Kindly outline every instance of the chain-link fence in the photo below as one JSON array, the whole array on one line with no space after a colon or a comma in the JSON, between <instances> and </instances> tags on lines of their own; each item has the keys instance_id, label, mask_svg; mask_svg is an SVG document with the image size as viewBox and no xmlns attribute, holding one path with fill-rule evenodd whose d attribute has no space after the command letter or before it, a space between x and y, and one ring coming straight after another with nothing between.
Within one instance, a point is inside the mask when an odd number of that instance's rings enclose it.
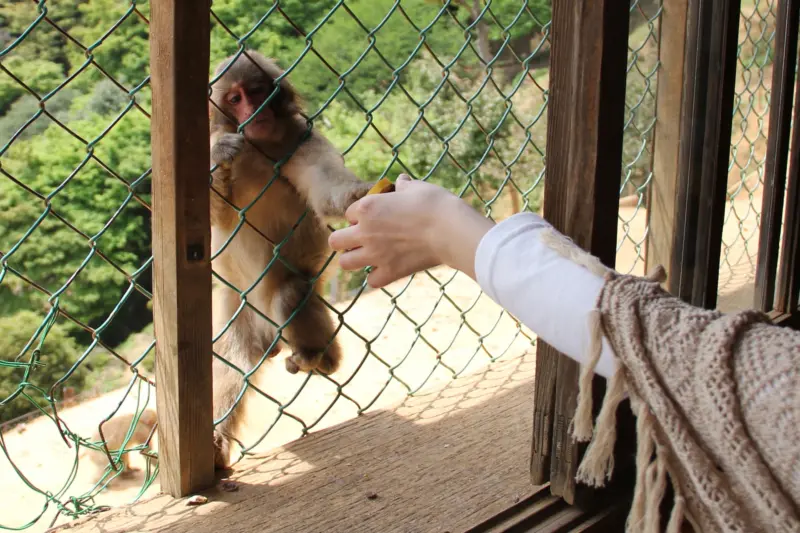
<instances>
[{"instance_id":1,"label":"chain-link fence","mask_svg":"<svg viewBox=\"0 0 800 533\"><path fill-rule=\"evenodd\" d=\"M767 141L775 34L775 16L776 2L772 0L750 0L742 2L739 32L734 109L725 218L720 266L719 297L718 307L724 310L744 309L753 306L754 281L757 257Z\"/></svg>"},{"instance_id":2,"label":"chain-link fence","mask_svg":"<svg viewBox=\"0 0 800 533\"><path fill-rule=\"evenodd\" d=\"M149 95L147 69L147 6L114 2L86 3L13 1L0 6L0 340L0 476L3 498L0 527L42 529L60 518L75 517L98 509L96 498L106 487L125 483L120 460L135 454L143 475L134 493L143 493L155 479L156 467L147 453L149 436L143 441L128 431L155 402L151 376L154 340L145 332L130 336L151 322L149 164ZM136 53L120 54L120 50L136 46Z\"/></svg>"},{"instance_id":3,"label":"chain-link fence","mask_svg":"<svg viewBox=\"0 0 800 533\"><path fill-rule=\"evenodd\" d=\"M549 8L545 3L500 2L479 6L409 2L334 2L312 8L302 2L281 2L262 15L237 19L225 4L212 6L212 62L253 48L275 58L305 100L308 123L328 137L344 155L347 166L359 176L372 180L403 173L446 186L497 220L523 209L539 209L543 171L547 70L530 66L547 47ZM249 357L252 366L241 367L230 353L215 353L216 360L239 376L235 403L215 421L219 429L241 408L246 412L233 460L262 446L274 446L416 392L440 380L453 378L498 358L518 355L531 348L531 336L462 275L448 269L433 269L367 294L364 274L335 274L332 291L319 281L323 272L314 272L308 281L318 284L310 298L319 298L335 322L335 337L345 355L341 369L329 377L319 373L287 375L281 365L267 362L274 343L267 342ZM282 323L253 304L255 289L278 263L270 259L262 270L243 286L237 286L215 269L215 282L237 302L215 336L215 351L240 321L284 335L299 311L295 310ZM255 200L237 208L237 218L246 222L249 211L277 185L267 176ZM279 262L287 263L279 248L290 236L281 235L262 245L273 246ZM244 230L241 224L211 254L219 254ZM287 38L273 45L268 40L276 34ZM335 257L331 256L325 267L335 268Z\"/></svg>"},{"instance_id":4,"label":"chain-link fence","mask_svg":"<svg viewBox=\"0 0 800 533\"><path fill-rule=\"evenodd\" d=\"M0 528L36 529L137 499L152 490L157 473L157 438L152 429L154 344L151 307L150 174L148 6L145 2L12 0L0 7L0 309L0 418L1 476ZM540 211L543 189L551 4L546 0L497 0L482 2L409 0L277 1L262 8L244 0L216 0L212 5L211 69L225 57L254 49L276 60L302 97L309 125L332 141L354 173L367 181L404 172L449 188L496 221L523 210ZM467 373L500 358L514 358L532 349L533 337L462 274L439 267L371 292L366 288L365 273L344 273L332 253L321 271L308 279L332 320L344 357L341 368L329 377L318 373L288 374L268 345L247 367L232 365L216 342L214 358L242 380L235 401L244 421L231 459L286 442ZM642 198L651 179L660 1L636 0L632 4L622 193L636 200L621 208L618 265L623 272L639 269L646 232ZM232 290L238 304L214 334L217 342L237 319L248 313L257 328L284 333L287 324L253 305L253 290L276 264L285 264L279 240L263 235L263 246L275 255L248 285L239 286L215 271L215 290ZM247 231L251 205L231 205L239 221L236 231ZM266 175L259 198L268 194L275 181ZM214 422L219 425L232 411L228 410Z\"/></svg>"},{"instance_id":5,"label":"chain-link fence","mask_svg":"<svg viewBox=\"0 0 800 533\"><path fill-rule=\"evenodd\" d=\"M659 23L662 7L661 0L633 0L631 4L631 10L626 95L626 112L623 139L623 164L621 181L616 268L621 272L640 275L644 273L645 259L645 241L648 235L646 208L647 191L653 177L653 146L656 121L656 92L659 62Z\"/></svg>"}]
</instances>

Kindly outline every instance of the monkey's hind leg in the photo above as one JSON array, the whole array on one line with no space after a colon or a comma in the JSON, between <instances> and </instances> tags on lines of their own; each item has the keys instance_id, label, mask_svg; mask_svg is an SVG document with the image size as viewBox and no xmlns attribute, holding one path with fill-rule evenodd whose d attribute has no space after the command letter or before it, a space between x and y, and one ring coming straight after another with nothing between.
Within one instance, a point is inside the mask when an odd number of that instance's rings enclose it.
<instances>
[{"instance_id":1,"label":"monkey's hind leg","mask_svg":"<svg viewBox=\"0 0 800 533\"><path fill-rule=\"evenodd\" d=\"M215 465L218 469L227 469L231 447L235 441L234 436L242 422L244 411L240 397L245 383L243 374L252 370L255 363L259 360L274 338L274 331L267 331L264 324L259 324L260 328L256 328L256 318L251 310L245 308L229 326L224 335L214 343L214 351L237 368L232 367L215 357L213 363L213 393L214 419L218 420L224 417L217 425L214 431ZM215 305L215 310L220 312L219 318L215 316L215 332L221 330L225 323L223 317L229 317L233 314L224 312L235 308L237 296L231 291L224 291Z\"/></svg>"},{"instance_id":2,"label":"monkey's hind leg","mask_svg":"<svg viewBox=\"0 0 800 533\"><path fill-rule=\"evenodd\" d=\"M283 324L292 317L284 331L288 342L292 349L292 355L286 359L286 370L292 374L302 371L306 372L316 370L324 374L331 374L338 369L341 359L341 351L338 340L334 338L335 327L326 307L322 301L312 289L306 280L295 276L289 276L279 288L277 296L274 301L276 315Z\"/></svg>"}]
</instances>

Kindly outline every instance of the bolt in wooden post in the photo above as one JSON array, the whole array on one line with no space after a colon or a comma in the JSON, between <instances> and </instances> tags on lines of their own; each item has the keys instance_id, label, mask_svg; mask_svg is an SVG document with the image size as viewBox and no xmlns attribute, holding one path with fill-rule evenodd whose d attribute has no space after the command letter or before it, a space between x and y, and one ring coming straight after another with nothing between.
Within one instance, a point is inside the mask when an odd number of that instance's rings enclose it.
<instances>
[{"instance_id":1,"label":"bolt in wooden post","mask_svg":"<svg viewBox=\"0 0 800 533\"><path fill-rule=\"evenodd\" d=\"M154 315L156 342L156 375L160 472L162 489L176 498L212 485L214 477L213 454L211 278L210 258L209 165L208 81L210 24L208 0L159 0L151 5L150 37L151 51L153 193Z\"/></svg>"}]
</instances>

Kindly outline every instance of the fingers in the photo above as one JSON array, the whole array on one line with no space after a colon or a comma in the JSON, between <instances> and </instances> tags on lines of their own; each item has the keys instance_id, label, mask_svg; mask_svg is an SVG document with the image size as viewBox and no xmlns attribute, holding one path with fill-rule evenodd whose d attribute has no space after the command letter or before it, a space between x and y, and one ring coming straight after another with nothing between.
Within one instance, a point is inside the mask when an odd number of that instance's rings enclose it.
<instances>
[{"instance_id":1,"label":"fingers","mask_svg":"<svg viewBox=\"0 0 800 533\"><path fill-rule=\"evenodd\" d=\"M373 268L366 279L369 286L375 289L382 288L403 276L397 276L395 272L387 268Z\"/></svg>"},{"instance_id":2,"label":"fingers","mask_svg":"<svg viewBox=\"0 0 800 533\"><path fill-rule=\"evenodd\" d=\"M345 251L360 248L362 245L360 228L357 225L348 227L335 231L329 236L328 243L331 248L336 251Z\"/></svg>"},{"instance_id":3,"label":"fingers","mask_svg":"<svg viewBox=\"0 0 800 533\"><path fill-rule=\"evenodd\" d=\"M363 198L353 203L346 209L345 214L345 219L352 225L358 224L359 207L361 202L364 200Z\"/></svg>"},{"instance_id":4,"label":"fingers","mask_svg":"<svg viewBox=\"0 0 800 533\"><path fill-rule=\"evenodd\" d=\"M400 174L395 182L395 187L397 191L405 189L408 185L414 181L412 178L405 174Z\"/></svg>"},{"instance_id":5,"label":"fingers","mask_svg":"<svg viewBox=\"0 0 800 533\"><path fill-rule=\"evenodd\" d=\"M357 270L370 266L375 263L370 253L363 248L358 248L353 250L347 251L341 254L339 261L339 264L342 269L350 271Z\"/></svg>"}]
</instances>

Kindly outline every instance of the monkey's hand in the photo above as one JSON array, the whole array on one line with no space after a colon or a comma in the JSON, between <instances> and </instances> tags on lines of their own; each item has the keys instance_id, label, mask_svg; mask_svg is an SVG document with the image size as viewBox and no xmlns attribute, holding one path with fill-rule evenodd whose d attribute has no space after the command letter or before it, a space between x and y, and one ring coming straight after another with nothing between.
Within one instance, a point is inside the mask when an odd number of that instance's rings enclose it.
<instances>
[{"instance_id":1,"label":"monkey's hand","mask_svg":"<svg viewBox=\"0 0 800 533\"><path fill-rule=\"evenodd\" d=\"M330 195L319 210L324 216L343 217L349 206L366 195L376 183L370 182L365 182L360 180L336 186L331 190Z\"/></svg>"},{"instance_id":2,"label":"monkey's hand","mask_svg":"<svg viewBox=\"0 0 800 533\"><path fill-rule=\"evenodd\" d=\"M229 168L234 159L240 154L244 146L244 137L237 133L223 133L215 142L211 149L211 157L212 163L220 166L225 169Z\"/></svg>"}]
</instances>

